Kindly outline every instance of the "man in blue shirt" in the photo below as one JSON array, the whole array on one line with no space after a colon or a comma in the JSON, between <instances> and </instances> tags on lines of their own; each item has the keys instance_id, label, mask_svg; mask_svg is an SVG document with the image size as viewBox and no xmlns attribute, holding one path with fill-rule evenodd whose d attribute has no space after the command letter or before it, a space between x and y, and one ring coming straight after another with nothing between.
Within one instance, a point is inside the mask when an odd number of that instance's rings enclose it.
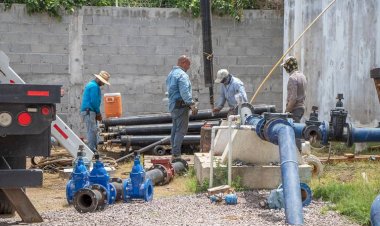
<instances>
[{"instance_id":1,"label":"man in blue shirt","mask_svg":"<svg viewBox=\"0 0 380 226\"><path fill-rule=\"evenodd\" d=\"M196 115L198 111L195 103L192 98L192 89L191 82L187 73L186 73L190 66L191 62L188 56L182 55L184 56L179 57L177 62L177 66L174 66L171 71L168 75L166 81L166 86L168 94L168 109L171 114L172 120L171 138L172 154L172 159L180 158L181 154L181 148L184 137L187 132L188 128L189 118L189 109L191 109L193 115Z\"/></svg>"},{"instance_id":2,"label":"man in blue shirt","mask_svg":"<svg viewBox=\"0 0 380 226\"><path fill-rule=\"evenodd\" d=\"M102 116L100 111L101 97L101 92L100 87L105 84L110 85L108 81L110 77L109 73L105 71L102 71L98 74L94 74L95 79L91 81L85 86L82 98L82 102L80 112L82 119L86 126L87 133L87 137L88 145L91 150L95 152L97 150L98 138L98 134L97 121L102 121Z\"/></svg>"},{"instance_id":3,"label":"man in blue shirt","mask_svg":"<svg viewBox=\"0 0 380 226\"><path fill-rule=\"evenodd\" d=\"M229 107L231 112L238 104L236 98L241 98L242 103L247 102L247 95L245 91L244 84L241 80L237 78L232 75L226 69L222 69L217 72L217 77L215 81L215 83L222 83L223 85L221 86L219 99L218 100L213 110L214 113L218 113L223 107L226 101L227 101Z\"/></svg>"}]
</instances>

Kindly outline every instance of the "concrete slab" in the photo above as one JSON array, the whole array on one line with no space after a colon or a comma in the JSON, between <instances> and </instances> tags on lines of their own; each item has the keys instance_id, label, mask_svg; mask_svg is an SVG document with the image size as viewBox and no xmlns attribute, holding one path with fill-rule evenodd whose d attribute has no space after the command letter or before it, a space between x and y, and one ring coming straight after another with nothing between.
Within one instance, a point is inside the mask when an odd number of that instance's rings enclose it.
<instances>
[{"instance_id":1,"label":"concrete slab","mask_svg":"<svg viewBox=\"0 0 380 226\"><path fill-rule=\"evenodd\" d=\"M242 130L236 130L232 137L232 160L240 160L248 163L257 164L268 164L272 162L279 162L279 150L278 146L271 143L263 140L258 137L254 131ZM225 146L221 159L223 163L227 163L228 151L228 137L226 137L227 143Z\"/></svg>"},{"instance_id":2,"label":"concrete slab","mask_svg":"<svg viewBox=\"0 0 380 226\"><path fill-rule=\"evenodd\" d=\"M253 189L274 189L278 187L281 182L281 170L280 166L276 165L260 164L254 164L254 165L232 166L232 179L237 178L235 177L240 176L242 184L245 187ZM198 181L202 182L205 180L209 181L210 165L210 160L209 153L194 153L194 167ZM299 173L301 182L308 183L312 180L311 179L312 167L306 164L302 164L304 165L299 165ZM213 162L215 170L217 161L221 161L221 156L215 156ZM221 165L218 167L226 167L226 165Z\"/></svg>"}]
</instances>

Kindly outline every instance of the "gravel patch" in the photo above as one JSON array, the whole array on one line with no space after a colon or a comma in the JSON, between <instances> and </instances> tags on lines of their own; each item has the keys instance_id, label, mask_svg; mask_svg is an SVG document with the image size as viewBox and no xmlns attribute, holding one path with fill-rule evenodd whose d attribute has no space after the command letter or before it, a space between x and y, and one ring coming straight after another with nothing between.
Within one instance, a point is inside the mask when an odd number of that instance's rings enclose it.
<instances>
[{"instance_id":1,"label":"gravel patch","mask_svg":"<svg viewBox=\"0 0 380 226\"><path fill-rule=\"evenodd\" d=\"M238 193L238 205L213 204L212 204L205 194L159 198L147 203L140 201L134 201L131 203L118 203L107 207L104 211L91 213L81 214L76 211L73 207L65 210L45 212L41 213L44 223L34 224L33 226L45 225L54 226L81 225L79 226L96 225L132 225L136 226L163 225L225 225L249 225L266 226L271 225L276 226L287 225L285 222L285 213L283 209L279 210L263 209L259 207L259 201L264 200L268 197L269 192L265 191L248 191ZM304 225L322 226L323 225L346 226L358 226L337 213L332 211L323 211L321 210L329 204L327 203L313 200L311 204L303 209L304 213ZM0 219L0 225L8 225L17 223L20 219L18 217L10 218Z\"/></svg>"}]
</instances>

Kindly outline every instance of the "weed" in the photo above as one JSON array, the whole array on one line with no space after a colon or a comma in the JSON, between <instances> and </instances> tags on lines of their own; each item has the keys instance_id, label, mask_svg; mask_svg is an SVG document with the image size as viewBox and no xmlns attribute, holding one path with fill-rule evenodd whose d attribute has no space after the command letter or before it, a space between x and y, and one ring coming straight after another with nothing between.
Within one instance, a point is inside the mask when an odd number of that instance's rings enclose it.
<instances>
[{"instance_id":1,"label":"weed","mask_svg":"<svg viewBox=\"0 0 380 226\"><path fill-rule=\"evenodd\" d=\"M313 196L317 199L321 198L325 201L329 201L333 203L333 205L329 205L327 209L322 211L333 210L338 212L341 214L346 216L361 225L369 225L370 208L373 201L378 194L380 189L380 184L378 172L379 163L364 162L358 162L356 163L343 163L327 165L325 168L325 174L318 180L313 180L311 184L313 189Z\"/></svg>"}]
</instances>

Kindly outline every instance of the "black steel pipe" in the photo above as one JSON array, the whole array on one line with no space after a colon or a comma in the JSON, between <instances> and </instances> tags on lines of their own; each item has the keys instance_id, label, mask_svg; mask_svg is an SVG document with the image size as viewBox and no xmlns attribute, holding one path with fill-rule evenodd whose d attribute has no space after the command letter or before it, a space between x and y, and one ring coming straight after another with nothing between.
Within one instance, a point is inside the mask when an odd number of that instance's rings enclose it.
<instances>
[{"instance_id":1,"label":"black steel pipe","mask_svg":"<svg viewBox=\"0 0 380 226\"><path fill-rule=\"evenodd\" d=\"M113 126L125 126L136 125L155 124L170 123L172 120L170 113L164 113L162 114L158 114L144 115L134 116L122 118L115 118L103 119L103 123L106 128ZM228 114L228 109L215 114L212 114L211 110L200 110L197 115L191 115L189 119L192 121L216 119L226 118ZM261 114L265 112L276 112L275 105L253 105L253 114Z\"/></svg>"},{"instance_id":2,"label":"black steel pipe","mask_svg":"<svg viewBox=\"0 0 380 226\"><path fill-rule=\"evenodd\" d=\"M169 123L165 124L156 124L144 125L124 126L120 128L121 127L116 127L116 129L109 128L109 132L113 132L116 136L125 135L151 135L170 134L172 126L172 123ZM193 133L197 132L199 134L202 126L204 125L204 122L190 122L188 128L188 133ZM213 126L217 126L220 125L220 121L207 121L207 123Z\"/></svg>"},{"instance_id":3,"label":"black steel pipe","mask_svg":"<svg viewBox=\"0 0 380 226\"><path fill-rule=\"evenodd\" d=\"M101 210L104 209L107 204L106 196L106 192L99 187L94 186L90 188L83 188L78 191L74 196L74 200L73 201L74 207L78 212L82 213L93 212L97 210Z\"/></svg>"},{"instance_id":4,"label":"black steel pipe","mask_svg":"<svg viewBox=\"0 0 380 226\"><path fill-rule=\"evenodd\" d=\"M132 125L155 124L169 123L173 121L172 120L170 113L164 113L160 114L156 114L144 115L135 116L120 118L113 118L105 119L102 121L104 125L106 128L112 126L120 126L124 125L127 126ZM200 110L197 115L191 115L189 119L191 120L189 121L206 120L211 119L226 118L228 113L229 112L225 110L213 115L211 111L212 110Z\"/></svg>"},{"instance_id":5,"label":"black steel pipe","mask_svg":"<svg viewBox=\"0 0 380 226\"><path fill-rule=\"evenodd\" d=\"M174 173L177 174L177 175L182 173L188 170L188 164L186 160L180 159L175 159L172 161L172 165L174 169Z\"/></svg>"},{"instance_id":6,"label":"black steel pipe","mask_svg":"<svg viewBox=\"0 0 380 226\"><path fill-rule=\"evenodd\" d=\"M121 136L121 138L119 139L115 139L107 141L114 144L122 144L128 146L144 146L161 140L167 136L161 135L153 135L151 136ZM199 144L200 140L200 135L185 135L183 142L183 144ZM164 141L159 144L170 144L170 140L168 139Z\"/></svg>"},{"instance_id":7,"label":"black steel pipe","mask_svg":"<svg viewBox=\"0 0 380 226\"><path fill-rule=\"evenodd\" d=\"M140 154L144 152L149 150L157 145L158 145L162 144L166 142L170 142L170 136L165 136L155 142L148 145L136 151L136 153ZM133 155L134 155L134 153L130 153L130 154L124 156L116 160L116 162L118 162L127 158ZM127 144L125 145L129 145L131 144Z\"/></svg>"},{"instance_id":8,"label":"black steel pipe","mask_svg":"<svg viewBox=\"0 0 380 226\"><path fill-rule=\"evenodd\" d=\"M159 184L163 182L165 177L164 171L159 169L160 168L153 168L155 169L148 170L145 175L147 179L150 179L154 185L155 185Z\"/></svg>"}]
</instances>

